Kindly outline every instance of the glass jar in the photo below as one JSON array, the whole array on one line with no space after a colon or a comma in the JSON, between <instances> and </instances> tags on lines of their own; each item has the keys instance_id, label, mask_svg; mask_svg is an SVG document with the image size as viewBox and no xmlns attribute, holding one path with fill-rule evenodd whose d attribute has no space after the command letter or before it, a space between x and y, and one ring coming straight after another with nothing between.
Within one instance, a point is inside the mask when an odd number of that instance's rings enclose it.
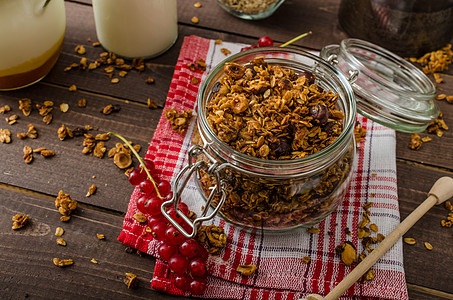
<instances>
[{"instance_id":1,"label":"glass jar","mask_svg":"<svg viewBox=\"0 0 453 300\"><path fill-rule=\"evenodd\" d=\"M403 56L412 57L418 57L428 52L436 50L450 42L453 36L453 0L433 0L429 1L421 0L342 0L339 9L339 21L342 27L351 37L363 39L372 42Z\"/></svg>"},{"instance_id":2,"label":"glass jar","mask_svg":"<svg viewBox=\"0 0 453 300\"><path fill-rule=\"evenodd\" d=\"M346 78L329 64L313 54L304 51L275 47L251 49L232 56L212 70L200 87L197 99L198 133L193 135L193 145L189 153L189 166L183 169L174 183L174 200L178 199L188 177L193 173L197 174L196 181L203 197L207 203L205 210L195 222L207 220L207 208L211 205L228 221L249 228L258 228L268 231L279 231L311 226L324 218L336 209L348 187L352 174L355 151L354 129L356 114L356 109L353 92ZM318 152L302 158L278 160L258 158L240 152L234 149L217 136L207 120L207 106L218 86L219 79L224 75L224 63L229 62L245 65L258 56L263 56L266 63L295 71L297 75L307 71L315 75L314 84L324 90L338 94L336 108L344 114L341 134L329 145ZM171 203L171 199L163 207ZM181 185L182 178L186 178Z\"/></svg>"},{"instance_id":3,"label":"glass jar","mask_svg":"<svg viewBox=\"0 0 453 300\"><path fill-rule=\"evenodd\" d=\"M247 20L257 20L266 18L270 16L282 5L285 0L257 0L253 1L243 0L217 0L217 3L226 11L236 17Z\"/></svg>"},{"instance_id":4,"label":"glass jar","mask_svg":"<svg viewBox=\"0 0 453 300\"><path fill-rule=\"evenodd\" d=\"M345 39L338 45L330 45L323 48L320 54L321 58L327 60L342 73L348 77L351 73L356 78L351 84L355 94L359 113L381 124L399 131L412 133L424 131L429 123L435 120L439 113L439 109L433 100L436 90L432 82L424 73L407 61L385 49L369 42L357 39Z\"/></svg>"},{"instance_id":5,"label":"glass jar","mask_svg":"<svg viewBox=\"0 0 453 300\"><path fill-rule=\"evenodd\" d=\"M140 57L145 58L151 58L159 55L167 51L175 42L178 36L177 15L177 5L176 0L92 0L97 36L100 43L106 50L128 59Z\"/></svg>"},{"instance_id":6,"label":"glass jar","mask_svg":"<svg viewBox=\"0 0 453 300\"><path fill-rule=\"evenodd\" d=\"M48 74L56 62L61 52L65 31L66 22L65 15L64 0L30 0L26 1L10 0L1 0L0 5L0 51L1 55L0 64L0 90L11 90L27 86L38 81Z\"/></svg>"}]
</instances>

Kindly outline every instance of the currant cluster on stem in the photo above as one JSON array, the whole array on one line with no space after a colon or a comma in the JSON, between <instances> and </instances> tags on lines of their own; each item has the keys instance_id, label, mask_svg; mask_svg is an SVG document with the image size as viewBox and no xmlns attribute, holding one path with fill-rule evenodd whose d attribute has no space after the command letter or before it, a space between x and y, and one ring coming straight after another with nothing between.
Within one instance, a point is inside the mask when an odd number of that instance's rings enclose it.
<instances>
[{"instance_id":1,"label":"currant cluster on stem","mask_svg":"<svg viewBox=\"0 0 453 300\"><path fill-rule=\"evenodd\" d=\"M172 225L167 220L161 213L161 207L164 201L172 197L171 186L169 182L160 178L153 161L150 159L145 158L138 168L133 170L129 176L129 183L140 188L141 193L137 202L137 207L143 214L147 216L148 226L151 228L152 236L160 242L157 250L161 259L167 262L170 269L176 275L174 283L176 287L184 291L189 291L194 295L201 295L206 289L206 279L208 274L206 264L208 253L205 248L198 243L195 239L188 239ZM166 212L183 227L186 232L192 232L192 228L179 216L173 207L167 207ZM188 206L184 202L179 202L178 208L184 215L188 216L189 212Z\"/></svg>"},{"instance_id":2,"label":"currant cluster on stem","mask_svg":"<svg viewBox=\"0 0 453 300\"><path fill-rule=\"evenodd\" d=\"M263 36L259 38L257 45L249 46L242 48L241 51L243 51L259 47L270 47L274 45L273 39L267 36Z\"/></svg>"}]
</instances>

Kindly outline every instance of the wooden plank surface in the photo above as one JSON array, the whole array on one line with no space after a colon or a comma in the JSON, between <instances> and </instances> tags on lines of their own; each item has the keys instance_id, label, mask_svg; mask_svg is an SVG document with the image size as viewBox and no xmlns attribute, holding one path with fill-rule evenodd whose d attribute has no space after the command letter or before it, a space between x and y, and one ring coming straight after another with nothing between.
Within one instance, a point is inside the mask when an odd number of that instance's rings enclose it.
<instances>
[{"instance_id":1,"label":"wooden plank surface","mask_svg":"<svg viewBox=\"0 0 453 300\"><path fill-rule=\"evenodd\" d=\"M1 124L0 128L9 128L13 133L13 143L0 145L0 151L3 155L0 166L0 246L2 255L0 259L0 295L10 299L57 299L101 299L182 299L153 291L149 286L155 259L124 253L124 245L116 241L133 187L128 182L122 171L115 166L110 158L101 159L81 154L83 137L60 141L57 136L57 130L63 123L71 128L87 125L95 127L92 133L117 132L143 147L143 156L162 112L173 71L184 36L193 34L208 38L254 44L261 35L268 35L278 42L283 42L303 32L313 30L313 35L295 44L306 48L319 50L325 45L338 42L347 36L339 28L336 14L339 0L305 1L287 0L273 16L265 20L251 22L238 19L226 13L213 1L202 1L202 8L192 7L196 1L178 0L179 36L174 46L162 56L146 61L147 70L143 73L131 72L116 85L111 84L101 68L93 71L75 70L64 72L64 68L84 57L93 62L103 50L99 47L93 47L88 40L96 41L91 0L66 1L67 29L62 54L54 69L41 83L13 92L0 92L0 107L7 104L14 108L12 112L21 116L15 125ZM452 229L440 227L440 220L446 218L447 212L443 207L434 207L407 234L419 242L415 245L404 245L404 261L410 299L453 299L453 289L449 268L453 260L451 249ZM452 133L450 129L440 138L433 136L433 141L424 144L418 152L409 149L410 134L397 133L397 170L401 218L405 217L426 198L426 193L438 176L453 175ZM18 109L18 99L29 97L36 104L48 99L55 102L53 123L45 126L36 110L27 118ZM61 223L53 202L60 188L80 202L81 208L69 223ZM22 149L25 145L48 148L56 152L56 157L45 159L37 155L30 165L25 164L22 157ZM32 225L20 231L12 231L10 218L17 212L31 214ZM129 291L121 281L125 272L136 273L142 279L139 289ZM52 265L52 257L70 255L77 263L63 270ZM40 138L21 140L14 135L19 132L26 132L29 122L36 126ZM443 93L453 95L453 69L443 76L445 82L439 85ZM65 227L68 247L56 246L54 232L57 226ZM439 105L447 124L453 124L452 105L440 100ZM120 112L106 116L99 111L108 104L120 104ZM162 107L151 111L145 104L149 97ZM84 196L93 182L99 187L97 193L90 197ZM76 45L85 45L88 54L78 55L73 51ZM77 108L77 102L82 96L89 102L86 108ZM65 114L57 106L62 103L69 103L70 110ZM433 252L426 250L422 245L425 240L434 246ZM104 233L108 239L102 241L96 240L96 233ZM157 81L149 86L144 81L150 75ZM78 92L69 92L67 87L77 83ZM189 20L194 16L199 17L200 23L195 25ZM110 149L117 141L113 139L105 143ZM94 257L100 262L97 266L88 260Z\"/></svg>"}]
</instances>

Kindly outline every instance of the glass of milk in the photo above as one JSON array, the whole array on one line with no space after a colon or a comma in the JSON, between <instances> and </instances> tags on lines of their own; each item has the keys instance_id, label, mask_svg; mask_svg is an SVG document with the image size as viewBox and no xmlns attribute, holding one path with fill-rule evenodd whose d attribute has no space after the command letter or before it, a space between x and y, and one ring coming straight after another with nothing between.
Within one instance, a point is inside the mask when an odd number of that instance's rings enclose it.
<instances>
[{"instance_id":1,"label":"glass of milk","mask_svg":"<svg viewBox=\"0 0 453 300\"><path fill-rule=\"evenodd\" d=\"M56 62L60 54L63 42L65 32L66 22L64 0L0 0L0 91L5 90L12 90L27 86L36 82L43 78L52 68Z\"/></svg>"},{"instance_id":2,"label":"glass of milk","mask_svg":"<svg viewBox=\"0 0 453 300\"><path fill-rule=\"evenodd\" d=\"M177 22L177 7L176 0L92 0L97 36L99 41L106 50L114 53L125 58L149 58L157 56L163 53L173 45L177 38L178 33Z\"/></svg>"}]
</instances>

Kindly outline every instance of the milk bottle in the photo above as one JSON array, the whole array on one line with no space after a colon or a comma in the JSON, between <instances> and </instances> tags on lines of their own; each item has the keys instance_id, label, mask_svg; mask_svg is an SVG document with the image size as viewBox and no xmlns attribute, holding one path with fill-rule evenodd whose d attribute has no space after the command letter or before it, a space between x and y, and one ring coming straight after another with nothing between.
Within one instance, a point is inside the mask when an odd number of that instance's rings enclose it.
<instances>
[{"instance_id":1,"label":"milk bottle","mask_svg":"<svg viewBox=\"0 0 453 300\"><path fill-rule=\"evenodd\" d=\"M92 0L95 20L97 37L99 41L105 49L118 55L127 58L133 58L137 57L150 58L161 54L170 48L176 40L178 34L177 25L177 13L176 0Z\"/></svg>"},{"instance_id":2,"label":"milk bottle","mask_svg":"<svg viewBox=\"0 0 453 300\"><path fill-rule=\"evenodd\" d=\"M0 0L0 90L8 90L15 89L29 85L41 79L49 72L56 62L61 51L65 30L66 23L64 1L60 0Z\"/></svg>"}]
</instances>

